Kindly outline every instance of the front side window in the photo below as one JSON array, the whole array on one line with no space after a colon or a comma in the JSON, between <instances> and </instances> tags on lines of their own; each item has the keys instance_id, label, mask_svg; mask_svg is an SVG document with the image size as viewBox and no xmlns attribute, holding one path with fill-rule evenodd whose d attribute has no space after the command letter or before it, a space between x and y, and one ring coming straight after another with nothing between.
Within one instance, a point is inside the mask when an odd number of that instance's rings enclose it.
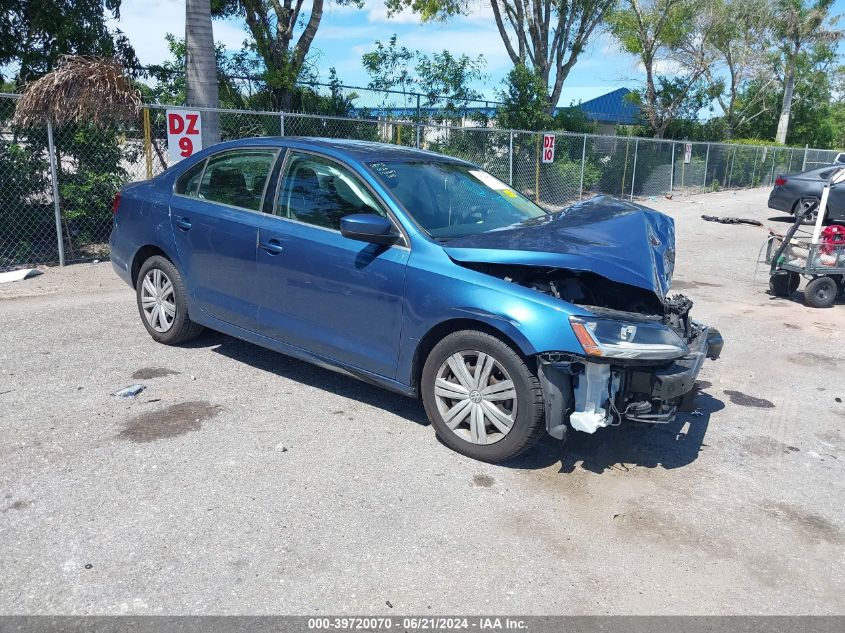
<instances>
[{"instance_id":1,"label":"front side window","mask_svg":"<svg viewBox=\"0 0 845 633\"><path fill-rule=\"evenodd\" d=\"M206 200L256 211L260 211L265 185L277 154L276 150L241 150L220 154L209 159L199 186L199 197Z\"/></svg>"},{"instance_id":2,"label":"front side window","mask_svg":"<svg viewBox=\"0 0 845 633\"><path fill-rule=\"evenodd\" d=\"M378 161L368 165L378 178L393 194L420 226L434 238L447 239L472 235L519 223L529 219L546 215L544 210L493 176L482 170L468 165L443 161Z\"/></svg>"},{"instance_id":3,"label":"front side window","mask_svg":"<svg viewBox=\"0 0 845 633\"><path fill-rule=\"evenodd\" d=\"M348 169L332 161L308 154L291 152L286 164L283 182L280 191L276 211L278 215L321 227L339 230L341 218L347 215L364 213L385 216L387 215L358 177Z\"/></svg>"}]
</instances>

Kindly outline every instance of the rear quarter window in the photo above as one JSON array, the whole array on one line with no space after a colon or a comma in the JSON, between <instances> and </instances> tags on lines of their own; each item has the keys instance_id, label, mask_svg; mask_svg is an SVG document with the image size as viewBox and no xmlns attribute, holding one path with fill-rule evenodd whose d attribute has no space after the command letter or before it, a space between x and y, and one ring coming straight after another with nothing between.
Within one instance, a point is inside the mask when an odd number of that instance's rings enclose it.
<instances>
[{"instance_id":1,"label":"rear quarter window","mask_svg":"<svg viewBox=\"0 0 845 633\"><path fill-rule=\"evenodd\" d=\"M175 193L192 197L197 197L199 183L207 160L202 160L182 174L176 181Z\"/></svg>"}]
</instances>

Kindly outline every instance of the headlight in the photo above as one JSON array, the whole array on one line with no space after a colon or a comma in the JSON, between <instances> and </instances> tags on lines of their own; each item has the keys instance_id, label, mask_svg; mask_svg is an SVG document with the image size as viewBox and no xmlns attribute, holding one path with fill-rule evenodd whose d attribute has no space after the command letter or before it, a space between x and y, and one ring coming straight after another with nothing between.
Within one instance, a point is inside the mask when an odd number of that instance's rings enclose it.
<instances>
[{"instance_id":1,"label":"headlight","mask_svg":"<svg viewBox=\"0 0 845 633\"><path fill-rule=\"evenodd\" d=\"M590 356L627 359L670 359L682 357L689 352L688 347L674 331L667 327L656 324L628 322L615 320L571 316L570 324L585 353Z\"/></svg>"}]
</instances>

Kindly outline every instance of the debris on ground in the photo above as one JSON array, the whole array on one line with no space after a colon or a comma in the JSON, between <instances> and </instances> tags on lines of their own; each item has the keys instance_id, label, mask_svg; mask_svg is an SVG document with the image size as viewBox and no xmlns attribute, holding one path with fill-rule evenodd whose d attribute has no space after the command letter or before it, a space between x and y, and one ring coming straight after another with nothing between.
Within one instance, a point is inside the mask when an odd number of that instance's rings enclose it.
<instances>
[{"instance_id":1,"label":"debris on ground","mask_svg":"<svg viewBox=\"0 0 845 633\"><path fill-rule=\"evenodd\" d=\"M126 398L135 397L145 389L145 386L139 384L135 384L115 392L111 395L119 397Z\"/></svg>"},{"instance_id":2,"label":"debris on ground","mask_svg":"<svg viewBox=\"0 0 845 633\"><path fill-rule=\"evenodd\" d=\"M726 224L744 224L756 226L764 226L761 222L757 220L747 218L725 217L702 215L701 217L706 221L716 222Z\"/></svg>"},{"instance_id":3,"label":"debris on ground","mask_svg":"<svg viewBox=\"0 0 845 633\"><path fill-rule=\"evenodd\" d=\"M673 194L665 194L665 196L664 197L669 200L672 200L673 198Z\"/></svg>"},{"instance_id":4,"label":"debris on ground","mask_svg":"<svg viewBox=\"0 0 845 633\"><path fill-rule=\"evenodd\" d=\"M0 273L0 283L6 283L24 280L44 273L36 268L29 268L27 269L21 269Z\"/></svg>"}]
</instances>

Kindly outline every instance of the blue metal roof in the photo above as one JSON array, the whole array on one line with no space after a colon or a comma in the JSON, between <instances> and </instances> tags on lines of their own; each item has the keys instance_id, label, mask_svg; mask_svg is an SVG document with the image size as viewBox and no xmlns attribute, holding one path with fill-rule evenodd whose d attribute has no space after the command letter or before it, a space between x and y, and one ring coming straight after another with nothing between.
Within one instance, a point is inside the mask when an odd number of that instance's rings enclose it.
<instances>
[{"instance_id":1,"label":"blue metal roof","mask_svg":"<svg viewBox=\"0 0 845 633\"><path fill-rule=\"evenodd\" d=\"M608 123L628 125L636 124L639 118L640 108L625 97L632 92L626 88L621 88L582 103L578 106L582 109L588 119L601 123Z\"/></svg>"}]
</instances>

